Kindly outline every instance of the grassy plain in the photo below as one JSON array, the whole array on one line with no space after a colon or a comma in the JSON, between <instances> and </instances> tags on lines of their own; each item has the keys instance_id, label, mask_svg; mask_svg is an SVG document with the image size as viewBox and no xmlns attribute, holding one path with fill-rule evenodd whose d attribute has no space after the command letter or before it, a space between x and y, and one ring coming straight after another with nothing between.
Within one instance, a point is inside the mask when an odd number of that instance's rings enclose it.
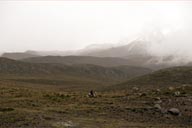
<instances>
[{"instance_id":1,"label":"grassy plain","mask_svg":"<svg viewBox=\"0 0 192 128\"><path fill-rule=\"evenodd\" d=\"M41 77L1 76L0 83L0 127L3 128L71 128L69 127L78 128L127 128L131 127L138 128L149 128L157 127L161 128L188 127L192 126L192 86L183 86L173 87L173 90L168 89L168 87L161 88L161 90L140 88L140 87L136 90L129 88L120 90L112 89L109 91L101 89L101 83L92 81L86 82L82 82L85 80L74 81L71 79L66 80L62 79L45 77L39 78ZM181 115L177 116L158 110L154 106L157 99L162 101L159 103L164 111L173 107L177 108L181 111ZM90 89L93 89L97 91L97 97L93 98L89 98L87 95ZM173 95L177 91L181 92L179 96Z\"/></svg>"}]
</instances>

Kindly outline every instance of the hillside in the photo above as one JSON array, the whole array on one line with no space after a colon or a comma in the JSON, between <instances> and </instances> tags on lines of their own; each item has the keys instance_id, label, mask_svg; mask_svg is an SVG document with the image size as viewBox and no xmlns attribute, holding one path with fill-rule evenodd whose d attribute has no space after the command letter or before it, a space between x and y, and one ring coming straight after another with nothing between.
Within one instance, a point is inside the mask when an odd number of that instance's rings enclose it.
<instances>
[{"instance_id":1,"label":"hillside","mask_svg":"<svg viewBox=\"0 0 192 128\"><path fill-rule=\"evenodd\" d=\"M153 73L138 77L132 79L122 83L116 86L117 87L121 88L125 88L130 86L132 85L137 86L135 85L139 86L148 87L146 86L159 87L173 86L187 84L192 84L192 68L191 66L187 67L188 66L184 66L182 67L176 67L164 69L157 71L153 72Z\"/></svg>"},{"instance_id":2,"label":"hillside","mask_svg":"<svg viewBox=\"0 0 192 128\"><path fill-rule=\"evenodd\" d=\"M31 76L56 77L61 76L78 78L83 78L88 80L90 79L94 80L111 81L119 81L131 78L137 76L145 74L151 72L151 70L146 68L136 67L126 66L112 67L108 67L108 68L100 66L94 65L71 65L55 64L35 63L30 63L18 61L13 60L5 58L0 58L0 75L16 75Z\"/></svg>"},{"instance_id":3,"label":"hillside","mask_svg":"<svg viewBox=\"0 0 192 128\"><path fill-rule=\"evenodd\" d=\"M25 52L18 52L14 53L15 52L11 53L4 53L0 56L3 57L16 60L27 58L32 57L36 57L40 55L34 54L33 54Z\"/></svg>"},{"instance_id":4,"label":"hillside","mask_svg":"<svg viewBox=\"0 0 192 128\"><path fill-rule=\"evenodd\" d=\"M61 73L61 71L57 69L50 65L34 64L22 62L6 58L1 57L0 60L0 74L11 74L20 75L18 74L28 75L45 74L52 74L57 73L57 74Z\"/></svg>"},{"instance_id":5,"label":"hillside","mask_svg":"<svg viewBox=\"0 0 192 128\"><path fill-rule=\"evenodd\" d=\"M35 63L56 63L60 64L71 65L76 64L74 65L83 64L90 64L102 66L106 67L119 66L125 65L129 65L132 63L126 59L111 57L100 57L84 56L46 56L42 57L35 57L23 59L20 61Z\"/></svg>"}]
</instances>

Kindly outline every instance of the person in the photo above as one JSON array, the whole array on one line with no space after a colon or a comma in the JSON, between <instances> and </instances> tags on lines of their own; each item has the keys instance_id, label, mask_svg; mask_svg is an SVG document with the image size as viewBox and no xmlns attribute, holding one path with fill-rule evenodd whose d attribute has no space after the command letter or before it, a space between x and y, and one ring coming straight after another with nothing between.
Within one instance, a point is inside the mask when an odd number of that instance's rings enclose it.
<instances>
[{"instance_id":1,"label":"person","mask_svg":"<svg viewBox=\"0 0 192 128\"><path fill-rule=\"evenodd\" d=\"M95 92L92 90L91 90L88 95L90 97L96 97Z\"/></svg>"}]
</instances>

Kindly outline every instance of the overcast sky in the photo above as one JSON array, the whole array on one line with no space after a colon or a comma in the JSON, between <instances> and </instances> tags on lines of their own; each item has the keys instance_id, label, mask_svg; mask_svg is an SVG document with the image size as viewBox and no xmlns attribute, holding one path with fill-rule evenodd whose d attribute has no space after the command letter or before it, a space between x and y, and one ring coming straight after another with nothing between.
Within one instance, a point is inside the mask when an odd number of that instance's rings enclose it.
<instances>
[{"instance_id":1,"label":"overcast sky","mask_svg":"<svg viewBox=\"0 0 192 128\"><path fill-rule=\"evenodd\" d=\"M94 44L117 43L128 40L134 38L138 35L149 33L155 28L160 28L163 34L178 33L175 35L182 35L178 32L184 32L181 38L191 38L186 41L185 47L189 49L192 45L191 39L192 13L192 2L188 1L185 2L181 1L158 1L155 2L151 1L136 2L130 1L38 1L0 1L0 52L11 51L40 50L65 50L80 49L89 45ZM183 40L177 41L177 46L182 47ZM173 42L169 40L166 42Z\"/></svg>"}]
</instances>

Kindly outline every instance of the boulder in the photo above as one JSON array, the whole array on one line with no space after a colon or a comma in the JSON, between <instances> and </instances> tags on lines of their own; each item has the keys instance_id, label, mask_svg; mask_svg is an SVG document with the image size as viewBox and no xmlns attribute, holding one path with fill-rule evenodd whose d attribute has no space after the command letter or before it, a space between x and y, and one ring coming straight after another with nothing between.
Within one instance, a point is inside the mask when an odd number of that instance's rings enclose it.
<instances>
[{"instance_id":1,"label":"boulder","mask_svg":"<svg viewBox=\"0 0 192 128\"><path fill-rule=\"evenodd\" d=\"M173 115L177 116L181 114L180 110L176 108L171 108L168 110L168 114L169 112L172 116Z\"/></svg>"}]
</instances>

